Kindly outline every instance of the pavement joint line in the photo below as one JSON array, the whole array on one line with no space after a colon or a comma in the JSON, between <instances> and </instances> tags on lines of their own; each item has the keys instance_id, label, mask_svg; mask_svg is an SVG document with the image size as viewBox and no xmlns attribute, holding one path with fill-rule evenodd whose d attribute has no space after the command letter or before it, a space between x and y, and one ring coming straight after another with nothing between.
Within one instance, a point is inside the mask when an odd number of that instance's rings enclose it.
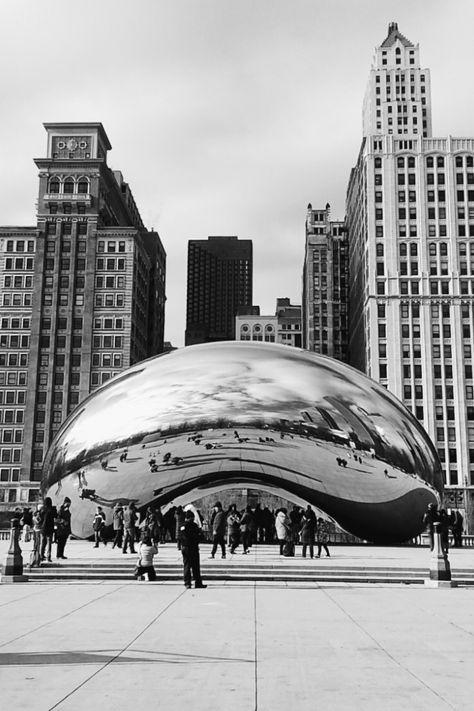
<instances>
[{"instance_id":1,"label":"pavement joint line","mask_svg":"<svg viewBox=\"0 0 474 711\"><path fill-rule=\"evenodd\" d=\"M103 594L64 614L54 619L49 620L35 628L28 631L14 638L0 644L0 649L38 631L67 617L109 595L124 587L123 585L116 585L115 590L110 590Z\"/></svg>"},{"instance_id":2,"label":"pavement joint line","mask_svg":"<svg viewBox=\"0 0 474 711\"><path fill-rule=\"evenodd\" d=\"M257 618L257 586L254 581L253 590L254 616L254 707L255 711L257 711L258 707L258 640L257 633L258 635Z\"/></svg>"},{"instance_id":3,"label":"pavement joint line","mask_svg":"<svg viewBox=\"0 0 474 711\"><path fill-rule=\"evenodd\" d=\"M40 589L42 590L37 590L30 592L22 597L18 597L6 602L0 603L0 608L17 602L21 602L33 596L44 593L44 589ZM45 581L47 586L54 587L54 584L49 581Z\"/></svg>"},{"instance_id":4,"label":"pavement joint line","mask_svg":"<svg viewBox=\"0 0 474 711\"><path fill-rule=\"evenodd\" d=\"M426 689L444 703L450 708L456 711L457 707L452 704L443 696L434 689L421 678L400 661L392 654L366 629L334 598L329 594L327 590L323 590L323 592L333 604L337 606L346 617L365 634L368 638L372 640L376 647L381 651L399 667L402 669Z\"/></svg>"},{"instance_id":5,"label":"pavement joint line","mask_svg":"<svg viewBox=\"0 0 474 711\"><path fill-rule=\"evenodd\" d=\"M73 689L61 699L48 709L48 711L53 711L80 689L105 669L112 664L125 652L166 612L184 595L187 590L183 590L156 615L126 646L113 657L106 662L98 669L86 679Z\"/></svg>"}]
</instances>

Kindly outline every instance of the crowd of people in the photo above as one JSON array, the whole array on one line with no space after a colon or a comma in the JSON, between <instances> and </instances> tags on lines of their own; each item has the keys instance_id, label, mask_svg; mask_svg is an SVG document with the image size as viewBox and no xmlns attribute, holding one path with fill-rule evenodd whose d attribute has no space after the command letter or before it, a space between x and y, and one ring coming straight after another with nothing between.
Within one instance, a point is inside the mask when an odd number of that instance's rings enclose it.
<instances>
[{"instance_id":1,"label":"crowd of people","mask_svg":"<svg viewBox=\"0 0 474 711\"><path fill-rule=\"evenodd\" d=\"M462 547L462 536L464 528L464 520L462 515L458 509L449 514L444 508L438 508L436 504L430 503L428 507L423 519L424 525L429 536L430 548L432 551L434 547L434 539L436 527L440 535L440 542L443 553L447 554L449 543L450 532L452 534L453 546L458 548Z\"/></svg>"}]
</instances>

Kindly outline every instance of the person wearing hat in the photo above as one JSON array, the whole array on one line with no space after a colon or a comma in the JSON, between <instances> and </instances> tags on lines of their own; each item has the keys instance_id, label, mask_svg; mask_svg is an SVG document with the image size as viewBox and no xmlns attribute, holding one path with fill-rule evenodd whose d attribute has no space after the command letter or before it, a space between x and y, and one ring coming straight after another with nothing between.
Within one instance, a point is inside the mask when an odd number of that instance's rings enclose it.
<instances>
[{"instance_id":1,"label":"person wearing hat","mask_svg":"<svg viewBox=\"0 0 474 711\"><path fill-rule=\"evenodd\" d=\"M195 588L206 588L207 586L203 584L200 568L200 563L199 542L201 532L199 526L195 523L193 511L189 510L185 512L184 522L180 528L181 551L183 559L183 572L184 584L186 588L191 588L191 579L194 578Z\"/></svg>"},{"instance_id":2,"label":"person wearing hat","mask_svg":"<svg viewBox=\"0 0 474 711\"><path fill-rule=\"evenodd\" d=\"M114 506L113 512L112 519L114 534L114 539L113 543L112 548L116 547L121 548L122 544L123 534L123 521L124 517L123 508L119 501Z\"/></svg>"}]
</instances>

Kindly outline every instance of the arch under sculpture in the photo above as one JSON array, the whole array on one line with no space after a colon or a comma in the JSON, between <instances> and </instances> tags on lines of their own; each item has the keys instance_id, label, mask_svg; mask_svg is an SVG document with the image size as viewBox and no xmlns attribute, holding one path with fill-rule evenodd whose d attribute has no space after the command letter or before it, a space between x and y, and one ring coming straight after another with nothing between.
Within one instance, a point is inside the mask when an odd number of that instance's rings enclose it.
<instances>
[{"instance_id":1,"label":"arch under sculpture","mask_svg":"<svg viewBox=\"0 0 474 711\"><path fill-rule=\"evenodd\" d=\"M224 488L246 485L270 490L296 501L306 501L331 515L344 529L364 539L381 543L407 540L422 531L422 517L429 503L438 502L442 484L441 471L435 448L419 423L393 395L358 371L338 361L288 346L245 342L221 342L187 347L141 362L112 379L87 398L65 422L50 446L44 463L42 489L58 505L66 495L72 499L73 533L84 537L90 534L94 508L99 503L108 513L109 522L114 503L134 501L139 507L151 504L183 503Z\"/></svg>"}]
</instances>

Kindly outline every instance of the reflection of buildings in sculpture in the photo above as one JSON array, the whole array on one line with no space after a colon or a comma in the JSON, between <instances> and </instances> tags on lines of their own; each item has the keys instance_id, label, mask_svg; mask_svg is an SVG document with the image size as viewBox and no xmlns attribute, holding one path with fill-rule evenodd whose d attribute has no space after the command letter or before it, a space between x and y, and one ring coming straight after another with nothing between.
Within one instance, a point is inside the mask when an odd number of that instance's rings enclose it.
<instances>
[{"instance_id":1,"label":"reflection of buildings in sculpture","mask_svg":"<svg viewBox=\"0 0 474 711\"><path fill-rule=\"evenodd\" d=\"M17 501L33 501L37 495L43 457L50 441L67 415L94 389L131 364L160 352L163 347L166 255L157 233L144 227L129 186L119 171L112 171L107 164L107 152L111 147L101 123L58 123L45 125L48 137L47 157L34 160L40 171L36 228L0 228L0 308L1 324L0 347L0 438L1 444L0 498L7 498L12 509Z\"/></svg>"},{"instance_id":2,"label":"reflection of buildings in sculpture","mask_svg":"<svg viewBox=\"0 0 474 711\"><path fill-rule=\"evenodd\" d=\"M260 307L255 305L240 310L235 320L235 328L236 340L262 342L279 343L296 347L301 347L301 307L290 303L290 298L277 298L275 315L260 315Z\"/></svg>"},{"instance_id":3,"label":"reflection of buildings in sculpture","mask_svg":"<svg viewBox=\"0 0 474 711\"><path fill-rule=\"evenodd\" d=\"M253 268L252 241L239 239L235 236L211 236L206 240L189 240L188 245L186 328L185 345L230 340L235 339L235 317L242 308L252 304L252 290Z\"/></svg>"},{"instance_id":4,"label":"reflection of buildings in sculpture","mask_svg":"<svg viewBox=\"0 0 474 711\"><path fill-rule=\"evenodd\" d=\"M349 179L346 209L351 271L350 301L351 307L350 348L352 364L380 382L406 404L429 433L441 458L446 484L454 486L471 486L474 482L474 389L472 376L474 292L472 280L474 272L474 138L433 137L430 84L430 71L420 65L419 48L400 33L396 24L391 22L387 37L376 50L364 101L363 139L358 159Z\"/></svg>"},{"instance_id":5,"label":"reflection of buildings in sculpture","mask_svg":"<svg viewBox=\"0 0 474 711\"><path fill-rule=\"evenodd\" d=\"M348 315L348 250L346 232L342 221L331 221L329 203L325 209L315 210L309 203L306 220L305 254L303 272L302 324L303 347L311 351L329 355L343 361L347 361Z\"/></svg>"}]
</instances>

